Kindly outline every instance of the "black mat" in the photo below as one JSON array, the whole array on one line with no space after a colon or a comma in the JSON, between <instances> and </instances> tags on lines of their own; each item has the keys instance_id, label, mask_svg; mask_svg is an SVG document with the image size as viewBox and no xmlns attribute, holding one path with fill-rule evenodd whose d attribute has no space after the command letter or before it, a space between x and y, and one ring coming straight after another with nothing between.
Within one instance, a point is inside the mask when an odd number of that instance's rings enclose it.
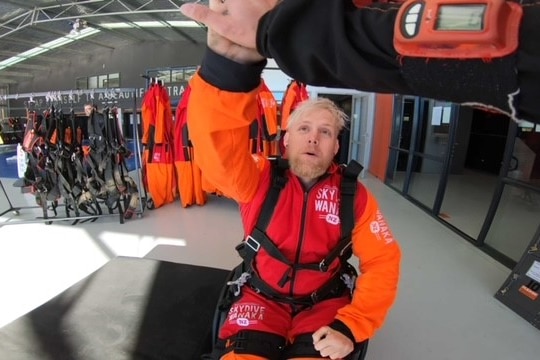
<instances>
[{"instance_id":1,"label":"black mat","mask_svg":"<svg viewBox=\"0 0 540 360\"><path fill-rule=\"evenodd\" d=\"M145 259L120 257L110 261L97 271L38 308L0 329L0 359L11 360L72 360L125 360L129 359L160 360L178 359L185 360L199 359L202 354L210 349L211 324L219 293L225 282L229 272L224 270Z\"/></svg>"}]
</instances>

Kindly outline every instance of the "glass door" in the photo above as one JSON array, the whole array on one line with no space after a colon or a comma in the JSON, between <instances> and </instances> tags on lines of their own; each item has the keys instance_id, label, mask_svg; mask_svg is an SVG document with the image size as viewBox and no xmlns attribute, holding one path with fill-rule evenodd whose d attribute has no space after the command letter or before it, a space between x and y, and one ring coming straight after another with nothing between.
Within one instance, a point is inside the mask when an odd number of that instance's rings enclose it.
<instances>
[{"instance_id":1,"label":"glass door","mask_svg":"<svg viewBox=\"0 0 540 360\"><path fill-rule=\"evenodd\" d=\"M451 122L457 118L458 106L452 104L418 97L396 96L395 104L396 112L394 116L394 128L387 174L387 184L399 191L413 201L437 214L440 206L440 199L444 193L445 180L450 156L448 149L452 141Z\"/></svg>"},{"instance_id":2,"label":"glass door","mask_svg":"<svg viewBox=\"0 0 540 360\"><path fill-rule=\"evenodd\" d=\"M413 128L417 126L418 118L419 98L406 96L396 95L394 102L394 120L386 180L387 185L391 186L400 192L406 193L407 171L409 160L409 155L411 151L411 145L414 141L413 132Z\"/></svg>"},{"instance_id":3,"label":"glass door","mask_svg":"<svg viewBox=\"0 0 540 360\"><path fill-rule=\"evenodd\" d=\"M364 169L369 168L369 161L371 154L371 130L372 122L369 121L372 107L370 104L370 95L356 95L352 97L352 111L350 125L350 135L349 160L355 160L364 166ZM362 171L361 176L365 176L365 171Z\"/></svg>"}]
</instances>

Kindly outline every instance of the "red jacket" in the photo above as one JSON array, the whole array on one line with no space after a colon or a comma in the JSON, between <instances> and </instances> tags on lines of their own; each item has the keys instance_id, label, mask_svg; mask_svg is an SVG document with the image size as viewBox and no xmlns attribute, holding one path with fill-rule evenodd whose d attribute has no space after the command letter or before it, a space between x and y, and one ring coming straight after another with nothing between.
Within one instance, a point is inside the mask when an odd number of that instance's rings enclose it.
<instances>
[{"instance_id":1,"label":"red jacket","mask_svg":"<svg viewBox=\"0 0 540 360\"><path fill-rule=\"evenodd\" d=\"M270 184L270 162L262 156L253 156L247 151L249 138L249 126L257 111L256 97L258 88L248 92L227 92L211 85L196 74L190 84L192 90L188 107L188 127L200 167L210 181L226 195L239 202L245 233L249 234L254 227ZM352 302L338 311L336 318L349 328L357 341L372 337L376 329L381 326L396 296L399 275L400 251L374 198L365 187L359 184L355 202L357 216L353 233L353 252L360 260L360 272ZM297 178L287 171L289 179L279 198L274 214L266 232L286 257L295 262L314 262L322 260L336 245L340 236L340 225L334 218L339 208L339 187L341 175L338 166L332 166L327 177L318 182L310 191L306 192ZM331 274L304 270L285 285L286 292L292 288L296 294L306 294L320 286ZM257 257L256 267L263 279L272 283L280 280L286 268L261 252Z\"/></svg>"}]
</instances>

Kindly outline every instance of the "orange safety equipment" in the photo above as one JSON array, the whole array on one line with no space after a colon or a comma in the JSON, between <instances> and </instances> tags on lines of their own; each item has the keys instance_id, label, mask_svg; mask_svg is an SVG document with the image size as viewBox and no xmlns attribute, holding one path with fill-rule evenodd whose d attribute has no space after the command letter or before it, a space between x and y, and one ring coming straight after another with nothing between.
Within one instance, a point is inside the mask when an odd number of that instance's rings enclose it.
<instances>
[{"instance_id":1,"label":"orange safety equipment","mask_svg":"<svg viewBox=\"0 0 540 360\"><path fill-rule=\"evenodd\" d=\"M249 151L254 154L262 152L265 156L278 155L275 151L276 147L271 145L275 138L278 132L277 103L272 93L262 78L260 90L257 96L258 113L256 118L250 126L250 142Z\"/></svg>"},{"instance_id":2,"label":"orange safety equipment","mask_svg":"<svg viewBox=\"0 0 540 360\"><path fill-rule=\"evenodd\" d=\"M291 80L287 87L285 92L283 98L281 105L281 120L280 122L281 130L287 130L289 117L290 115L298 105L300 103L308 99L309 97L306 84L300 82L296 80Z\"/></svg>"},{"instance_id":3,"label":"orange safety equipment","mask_svg":"<svg viewBox=\"0 0 540 360\"><path fill-rule=\"evenodd\" d=\"M202 188L202 183L200 170L193 160L193 150L189 138L189 134L187 124L187 107L191 90L188 85L182 94L175 113L175 133L174 131L175 157L174 164L176 169L178 189L181 204L184 208L194 204L203 205L207 202L207 197Z\"/></svg>"},{"instance_id":4,"label":"orange safety equipment","mask_svg":"<svg viewBox=\"0 0 540 360\"><path fill-rule=\"evenodd\" d=\"M173 163L174 159L173 147L172 114L170 100L167 89L159 83L152 83L150 87L144 96L141 108L143 128L142 142L145 147L142 158L143 174L143 182L151 196L151 201L148 208L157 208L165 204L173 202L176 196L176 182Z\"/></svg>"}]
</instances>

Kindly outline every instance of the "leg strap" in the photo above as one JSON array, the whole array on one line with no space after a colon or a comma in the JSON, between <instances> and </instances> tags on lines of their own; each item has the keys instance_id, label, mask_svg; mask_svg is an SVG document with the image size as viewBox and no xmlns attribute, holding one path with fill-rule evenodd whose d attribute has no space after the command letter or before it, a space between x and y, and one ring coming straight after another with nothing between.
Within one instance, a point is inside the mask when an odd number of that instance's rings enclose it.
<instances>
[{"instance_id":1,"label":"leg strap","mask_svg":"<svg viewBox=\"0 0 540 360\"><path fill-rule=\"evenodd\" d=\"M219 339L216 344L216 348L224 348L224 353L232 351L237 354L248 354L255 355L270 359L280 359L285 346L285 339L281 336L274 334L260 331L248 330L240 331L235 335L226 340Z\"/></svg>"},{"instance_id":2,"label":"leg strap","mask_svg":"<svg viewBox=\"0 0 540 360\"><path fill-rule=\"evenodd\" d=\"M287 346L285 353L285 359L298 358L322 358L319 352L314 348L312 335L313 334L309 333L299 335L295 338L293 343Z\"/></svg>"}]
</instances>

